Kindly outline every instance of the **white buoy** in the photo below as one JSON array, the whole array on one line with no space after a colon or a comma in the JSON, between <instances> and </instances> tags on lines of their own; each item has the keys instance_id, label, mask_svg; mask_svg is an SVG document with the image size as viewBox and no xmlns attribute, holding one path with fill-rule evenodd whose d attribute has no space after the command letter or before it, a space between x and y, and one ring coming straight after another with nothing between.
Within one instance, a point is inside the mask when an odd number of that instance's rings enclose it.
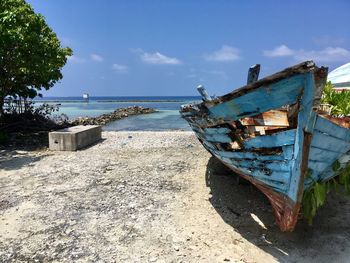
<instances>
[{"instance_id":1,"label":"white buoy","mask_svg":"<svg viewBox=\"0 0 350 263\"><path fill-rule=\"evenodd\" d=\"M89 94L88 93L84 93L83 96L84 101L87 101L88 103L89 99Z\"/></svg>"}]
</instances>

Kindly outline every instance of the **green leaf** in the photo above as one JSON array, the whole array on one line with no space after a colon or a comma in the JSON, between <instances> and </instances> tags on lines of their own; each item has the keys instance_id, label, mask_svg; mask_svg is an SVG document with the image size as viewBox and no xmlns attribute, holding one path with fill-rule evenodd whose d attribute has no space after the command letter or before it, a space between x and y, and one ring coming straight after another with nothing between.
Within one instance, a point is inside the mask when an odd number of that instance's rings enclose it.
<instances>
[{"instance_id":1,"label":"green leaf","mask_svg":"<svg viewBox=\"0 0 350 263\"><path fill-rule=\"evenodd\" d=\"M317 208L323 205L326 199L327 189L325 184L317 183L316 181L314 188L315 197L316 203Z\"/></svg>"}]
</instances>

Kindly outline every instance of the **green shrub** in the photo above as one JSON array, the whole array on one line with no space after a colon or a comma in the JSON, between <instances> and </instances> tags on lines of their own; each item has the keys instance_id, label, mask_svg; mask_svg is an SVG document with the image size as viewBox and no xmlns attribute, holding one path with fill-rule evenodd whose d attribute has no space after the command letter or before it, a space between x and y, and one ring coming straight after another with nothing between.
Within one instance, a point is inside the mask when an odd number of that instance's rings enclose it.
<instances>
[{"instance_id":1,"label":"green shrub","mask_svg":"<svg viewBox=\"0 0 350 263\"><path fill-rule=\"evenodd\" d=\"M333 89L331 82L327 82L327 83L324 89L321 101L321 103L328 104L332 105L331 106L331 115L337 117L344 116L348 116L350 113L350 92L346 90L339 92Z\"/></svg>"}]
</instances>

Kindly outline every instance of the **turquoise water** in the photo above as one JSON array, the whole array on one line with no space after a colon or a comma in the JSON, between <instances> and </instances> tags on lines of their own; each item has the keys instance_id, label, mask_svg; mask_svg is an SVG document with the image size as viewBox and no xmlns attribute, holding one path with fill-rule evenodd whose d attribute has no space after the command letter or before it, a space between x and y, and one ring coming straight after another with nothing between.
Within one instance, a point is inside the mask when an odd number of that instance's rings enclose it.
<instances>
[{"instance_id":1,"label":"turquoise water","mask_svg":"<svg viewBox=\"0 0 350 263\"><path fill-rule=\"evenodd\" d=\"M145 131L150 130L154 131L169 130L191 130L187 123L180 117L179 110L181 105L200 100L200 97L94 97L90 98L89 102L84 102L81 98L75 97L46 97L48 98L37 99L36 102L41 103L45 102L51 104L59 104L59 112L55 115L65 114L71 119L88 116L89 117L95 117L105 113L111 112L118 108L120 108L137 105L144 107L148 107L156 109L159 112L143 115L133 116L110 123L103 127L104 130L115 131L129 130Z\"/></svg>"},{"instance_id":2,"label":"turquoise water","mask_svg":"<svg viewBox=\"0 0 350 263\"><path fill-rule=\"evenodd\" d=\"M106 125L103 129L109 131L135 130L140 131L151 130L155 131L168 130L191 130L187 122L182 119L179 114L177 110L161 110L156 113L142 115L132 116L118 121L112 122Z\"/></svg>"}]
</instances>

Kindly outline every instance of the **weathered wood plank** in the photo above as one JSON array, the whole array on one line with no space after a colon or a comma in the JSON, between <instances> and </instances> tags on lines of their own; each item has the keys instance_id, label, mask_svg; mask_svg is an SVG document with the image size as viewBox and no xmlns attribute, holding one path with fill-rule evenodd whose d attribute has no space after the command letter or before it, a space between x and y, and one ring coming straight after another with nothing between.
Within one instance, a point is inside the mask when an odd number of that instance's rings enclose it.
<instances>
[{"instance_id":1,"label":"weathered wood plank","mask_svg":"<svg viewBox=\"0 0 350 263\"><path fill-rule=\"evenodd\" d=\"M321 164L311 161L312 165L308 168L313 169L311 175L306 178L304 186L305 186L305 190L312 186L313 183L317 181L327 181L336 176L337 175L333 170L333 164L335 160L338 160L342 169L344 167L349 163L350 159L350 153L344 154L332 152L330 153L340 154L340 156L332 161L326 162L329 164L326 168L322 170L322 165L326 166L326 164ZM309 163L310 165L310 160Z\"/></svg>"},{"instance_id":2,"label":"weathered wood plank","mask_svg":"<svg viewBox=\"0 0 350 263\"><path fill-rule=\"evenodd\" d=\"M319 173L321 173L327 168L331 166L333 162L323 161L325 162L309 160L308 163L308 168L315 171Z\"/></svg>"},{"instance_id":3,"label":"weathered wood plank","mask_svg":"<svg viewBox=\"0 0 350 263\"><path fill-rule=\"evenodd\" d=\"M271 161L251 160L244 160L232 159L230 158L233 164L254 170L254 169L263 170L267 170L279 172L290 172L290 169L291 165L289 161ZM267 174L268 176L268 172L264 172Z\"/></svg>"},{"instance_id":4,"label":"weathered wood plank","mask_svg":"<svg viewBox=\"0 0 350 263\"><path fill-rule=\"evenodd\" d=\"M232 140L227 134L231 132L231 130L226 128L209 128L203 129L196 127L192 127L192 128L196 133L197 137L198 137L204 141L212 142L225 143L230 143L233 141Z\"/></svg>"},{"instance_id":5,"label":"weathered wood plank","mask_svg":"<svg viewBox=\"0 0 350 263\"><path fill-rule=\"evenodd\" d=\"M206 128L205 130L204 128L204 133L211 135L216 134L227 134L231 132L231 130L227 128Z\"/></svg>"},{"instance_id":6,"label":"weathered wood plank","mask_svg":"<svg viewBox=\"0 0 350 263\"><path fill-rule=\"evenodd\" d=\"M266 184L277 191L282 193L286 193L288 185L290 172L279 172L273 171L271 174L267 175L266 172L262 171L258 169L251 170L238 164L237 164L232 160L231 159L219 156L216 156L217 158L222 160L225 164L229 166L239 170L245 174L245 175L250 176Z\"/></svg>"},{"instance_id":7,"label":"weathered wood plank","mask_svg":"<svg viewBox=\"0 0 350 263\"><path fill-rule=\"evenodd\" d=\"M337 174L333 171L332 167L329 167L325 170L324 170L322 174L316 174L317 176L317 181L327 181L336 176Z\"/></svg>"},{"instance_id":8,"label":"weathered wood plank","mask_svg":"<svg viewBox=\"0 0 350 263\"><path fill-rule=\"evenodd\" d=\"M321 149L328 150L335 152L344 153L348 152L350 149L350 143L332 136L330 136L324 133L319 132L315 130L313 134L312 143L311 141L311 146L314 147Z\"/></svg>"},{"instance_id":9,"label":"weathered wood plank","mask_svg":"<svg viewBox=\"0 0 350 263\"><path fill-rule=\"evenodd\" d=\"M208 94L205 88L203 87L205 86L199 85L197 88L198 91L201 95L203 100L206 101L211 101L212 99Z\"/></svg>"},{"instance_id":10,"label":"weathered wood plank","mask_svg":"<svg viewBox=\"0 0 350 263\"><path fill-rule=\"evenodd\" d=\"M196 113L189 111L187 112L181 112L181 115L184 117L189 117L194 115Z\"/></svg>"},{"instance_id":11,"label":"weathered wood plank","mask_svg":"<svg viewBox=\"0 0 350 263\"><path fill-rule=\"evenodd\" d=\"M323 117L340 126L341 127L348 129L350 129L350 116L337 117L333 117L329 115L325 115L327 116L323 116Z\"/></svg>"},{"instance_id":12,"label":"weathered wood plank","mask_svg":"<svg viewBox=\"0 0 350 263\"><path fill-rule=\"evenodd\" d=\"M212 143L205 141L203 141L204 148L205 146L207 149L208 150L213 153L213 152L217 151L217 149Z\"/></svg>"},{"instance_id":13,"label":"weathered wood plank","mask_svg":"<svg viewBox=\"0 0 350 263\"><path fill-rule=\"evenodd\" d=\"M290 160L292 157L292 155L282 153L279 155L264 155L256 153L251 152L235 151L216 151L215 153L218 155L228 158L239 159L250 159L254 160L254 159L262 161L277 161Z\"/></svg>"},{"instance_id":14,"label":"weathered wood plank","mask_svg":"<svg viewBox=\"0 0 350 263\"><path fill-rule=\"evenodd\" d=\"M311 176L309 176L304 179L304 191L308 189L317 181L319 181L318 176L318 174L314 174ZM314 173L316 173L315 171Z\"/></svg>"},{"instance_id":15,"label":"weathered wood plank","mask_svg":"<svg viewBox=\"0 0 350 263\"><path fill-rule=\"evenodd\" d=\"M289 160L293 158L293 156L294 146L292 145L288 146L284 146L282 147L284 159L285 159Z\"/></svg>"},{"instance_id":16,"label":"weathered wood plank","mask_svg":"<svg viewBox=\"0 0 350 263\"><path fill-rule=\"evenodd\" d=\"M295 141L295 138L296 130L294 129L290 130L276 133L271 135L259 136L244 141L244 147L248 149L257 148L270 148L289 145L293 145Z\"/></svg>"},{"instance_id":17,"label":"weathered wood plank","mask_svg":"<svg viewBox=\"0 0 350 263\"><path fill-rule=\"evenodd\" d=\"M231 143L232 141L232 139L228 136L225 134L214 134L208 135L210 134L206 134L204 135L206 140L210 142L225 143Z\"/></svg>"},{"instance_id":18,"label":"weathered wood plank","mask_svg":"<svg viewBox=\"0 0 350 263\"><path fill-rule=\"evenodd\" d=\"M314 147L311 147L310 149L309 158L309 162L310 160L315 161L319 161L323 162L328 161L332 162L339 158L342 154L343 153L331 151Z\"/></svg>"},{"instance_id":19,"label":"weathered wood plank","mask_svg":"<svg viewBox=\"0 0 350 263\"><path fill-rule=\"evenodd\" d=\"M342 127L332 122L331 121L320 116L318 116L316 121L315 128L317 130L321 132L345 141L348 142L350 142L350 130Z\"/></svg>"},{"instance_id":20,"label":"weathered wood plank","mask_svg":"<svg viewBox=\"0 0 350 263\"><path fill-rule=\"evenodd\" d=\"M223 96L218 97L209 103L205 103L206 106L209 107L216 104L231 100L238 97L242 96L249 92L256 90L263 86L269 86L284 79L288 79L293 77L293 76L307 73L316 68L314 62L310 61L305 62L301 63L292 67L287 68L284 70L262 79L258 81L254 82L249 85L242 87L231 92Z\"/></svg>"},{"instance_id":21,"label":"weathered wood plank","mask_svg":"<svg viewBox=\"0 0 350 263\"><path fill-rule=\"evenodd\" d=\"M289 125L288 119L286 111L276 110L269 110L271 111L264 112L258 115L253 117L249 117L241 119L240 120L241 124L247 126L252 125L257 126L255 125L270 126L275 126L288 127Z\"/></svg>"},{"instance_id":22,"label":"weathered wood plank","mask_svg":"<svg viewBox=\"0 0 350 263\"><path fill-rule=\"evenodd\" d=\"M304 82L304 75L297 75L287 79L283 79L278 82L253 91L242 96L209 108L210 116L211 118L216 119L224 118L226 120L235 120L246 117L253 116L266 111L278 108L284 105L295 103L301 92Z\"/></svg>"},{"instance_id":23,"label":"weathered wood plank","mask_svg":"<svg viewBox=\"0 0 350 263\"><path fill-rule=\"evenodd\" d=\"M257 81L259 76L260 70L260 64L256 64L252 66L251 66L248 71L247 82L247 84L250 84Z\"/></svg>"},{"instance_id":24,"label":"weathered wood plank","mask_svg":"<svg viewBox=\"0 0 350 263\"><path fill-rule=\"evenodd\" d=\"M192 122L190 125L193 131L198 132L202 134L204 133L204 130L197 126L192 124Z\"/></svg>"},{"instance_id":25,"label":"weathered wood plank","mask_svg":"<svg viewBox=\"0 0 350 263\"><path fill-rule=\"evenodd\" d=\"M247 126L247 133L253 135L257 135L255 134L261 135L265 135L265 133L266 129L265 131L266 126Z\"/></svg>"}]
</instances>

